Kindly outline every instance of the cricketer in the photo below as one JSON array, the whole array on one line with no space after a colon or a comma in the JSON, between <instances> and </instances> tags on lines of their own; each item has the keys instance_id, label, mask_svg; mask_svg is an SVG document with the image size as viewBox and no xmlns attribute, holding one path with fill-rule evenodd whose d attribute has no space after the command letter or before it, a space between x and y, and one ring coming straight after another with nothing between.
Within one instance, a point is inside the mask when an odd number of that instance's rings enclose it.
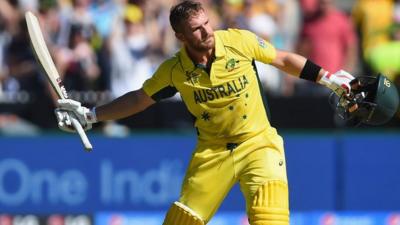
<instances>
[{"instance_id":1,"label":"cricketer","mask_svg":"<svg viewBox=\"0 0 400 225\"><path fill-rule=\"evenodd\" d=\"M90 109L82 106L80 102L69 99L59 100L56 112L59 127L63 130L72 131L70 114L74 115L85 129L90 129L92 124L99 121L114 120L130 116L139 112L160 100L170 97L179 92L185 105L195 119L194 125L197 131L198 140L184 178L179 199L172 204L164 219L164 225L202 225L208 223L233 185L238 182L246 201L247 214L251 225L289 225L289 207L288 186L283 139L270 124L266 111L266 106L255 66L255 61L266 63L294 76L321 84L329 88L339 96L349 94L351 90L350 82L354 79L352 75L342 70L335 73L330 73L311 61L297 54L276 49L269 43L248 30L230 29L213 31L207 13L199 2L188 0L179 3L170 9L170 22L176 37L182 44L181 49L173 56L162 63L152 77L145 81L141 89L132 91L106 104Z\"/></svg>"}]
</instances>

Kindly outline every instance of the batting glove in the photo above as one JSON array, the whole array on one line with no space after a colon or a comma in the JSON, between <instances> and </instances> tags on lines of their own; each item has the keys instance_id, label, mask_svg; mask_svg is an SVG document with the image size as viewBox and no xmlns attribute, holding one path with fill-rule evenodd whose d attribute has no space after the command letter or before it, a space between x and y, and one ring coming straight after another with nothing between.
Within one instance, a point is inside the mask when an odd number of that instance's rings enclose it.
<instances>
[{"instance_id":1,"label":"batting glove","mask_svg":"<svg viewBox=\"0 0 400 225\"><path fill-rule=\"evenodd\" d=\"M81 125L84 130L88 130L92 128L93 123L97 122L95 111L95 107L91 110L81 105L81 103L77 101L69 99L62 99L58 100L59 107L55 111L56 116L58 121L58 125L61 130L69 132L76 132L72 124L72 119L77 119Z\"/></svg>"},{"instance_id":2,"label":"batting glove","mask_svg":"<svg viewBox=\"0 0 400 225\"><path fill-rule=\"evenodd\" d=\"M318 82L319 83L329 88L334 92L340 97L344 94L347 96L349 95L351 91L351 87L350 82L356 78L349 73L343 70L340 70L332 74L328 72L325 73Z\"/></svg>"}]
</instances>

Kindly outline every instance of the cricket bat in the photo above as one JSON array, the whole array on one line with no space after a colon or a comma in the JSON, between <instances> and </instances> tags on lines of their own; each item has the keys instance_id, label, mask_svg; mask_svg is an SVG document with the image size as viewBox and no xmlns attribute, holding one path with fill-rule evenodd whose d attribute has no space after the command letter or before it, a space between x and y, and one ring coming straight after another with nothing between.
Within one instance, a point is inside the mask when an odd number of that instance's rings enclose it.
<instances>
[{"instance_id":1,"label":"cricket bat","mask_svg":"<svg viewBox=\"0 0 400 225\"><path fill-rule=\"evenodd\" d=\"M39 23L37 17L33 13L29 11L25 13L25 17L32 46L37 58L38 63L40 64L57 95L61 99L68 99L68 95L53 61L50 54L43 37ZM85 150L90 151L92 150L92 146L86 134L78 120L75 117L71 116L71 121L73 126L78 133L84 146Z\"/></svg>"}]
</instances>

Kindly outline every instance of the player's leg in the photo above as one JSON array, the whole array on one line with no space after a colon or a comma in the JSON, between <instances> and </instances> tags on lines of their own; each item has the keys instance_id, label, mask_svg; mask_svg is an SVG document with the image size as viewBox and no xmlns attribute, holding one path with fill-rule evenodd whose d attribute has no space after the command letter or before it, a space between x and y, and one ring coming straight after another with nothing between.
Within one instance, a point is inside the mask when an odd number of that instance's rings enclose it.
<instances>
[{"instance_id":1,"label":"player's leg","mask_svg":"<svg viewBox=\"0 0 400 225\"><path fill-rule=\"evenodd\" d=\"M287 183L279 180L271 180L259 186L257 192L250 199L248 213L249 223L252 225L289 225L289 218L288 195L288 188Z\"/></svg>"},{"instance_id":2,"label":"player's leg","mask_svg":"<svg viewBox=\"0 0 400 225\"><path fill-rule=\"evenodd\" d=\"M259 146L258 140L252 140L253 143L245 143L250 146L242 146L251 149L251 145L256 146L256 150L246 154L246 155L239 165L243 171L240 177L240 183L241 189L246 199L246 206L250 224L253 225L289 225L289 215L288 190L284 152L281 138L277 136L272 145Z\"/></svg>"},{"instance_id":3,"label":"player's leg","mask_svg":"<svg viewBox=\"0 0 400 225\"><path fill-rule=\"evenodd\" d=\"M194 155L190 163L183 182L181 194L178 204L174 203L169 210L164 221L164 225L196 225L205 224L210 220L233 185L236 182L233 165L233 158L230 151L226 149L226 144L221 144L212 146L199 146Z\"/></svg>"},{"instance_id":4,"label":"player's leg","mask_svg":"<svg viewBox=\"0 0 400 225\"><path fill-rule=\"evenodd\" d=\"M170 208L168 212L164 221L164 225L204 225L205 223L203 218L197 213L185 205L179 202L174 202Z\"/></svg>"}]
</instances>

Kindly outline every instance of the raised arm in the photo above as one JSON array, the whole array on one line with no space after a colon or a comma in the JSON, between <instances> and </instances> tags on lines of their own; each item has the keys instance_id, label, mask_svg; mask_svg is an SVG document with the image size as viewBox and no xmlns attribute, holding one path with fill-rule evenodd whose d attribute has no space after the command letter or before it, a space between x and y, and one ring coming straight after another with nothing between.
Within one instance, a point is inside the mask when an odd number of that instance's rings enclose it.
<instances>
[{"instance_id":1,"label":"raised arm","mask_svg":"<svg viewBox=\"0 0 400 225\"><path fill-rule=\"evenodd\" d=\"M278 50L277 49L277 54L275 60L270 64L277 68L291 75L299 77L307 61L308 60L304 57L300 55L294 53ZM327 71L321 68L316 78L316 82L318 82L321 78Z\"/></svg>"},{"instance_id":2,"label":"raised arm","mask_svg":"<svg viewBox=\"0 0 400 225\"><path fill-rule=\"evenodd\" d=\"M109 103L95 108L96 118L97 116L97 121L115 120L127 117L135 114L142 111L150 106L156 102L144 92L142 88L138 90L129 92L117 98Z\"/></svg>"},{"instance_id":3,"label":"raised arm","mask_svg":"<svg viewBox=\"0 0 400 225\"><path fill-rule=\"evenodd\" d=\"M56 110L56 114L58 122L58 125L63 131L74 132L70 117L73 116L77 118L85 130L90 129L92 124L101 121L121 119L135 114L145 109L156 102L144 92L142 88L138 90L129 92L117 98L109 103L90 109L82 106L80 102L69 99L58 100L59 107Z\"/></svg>"},{"instance_id":4,"label":"raised arm","mask_svg":"<svg viewBox=\"0 0 400 225\"><path fill-rule=\"evenodd\" d=\"M294 53L278 50L277 50L275 59L270 63L275 67L285 72L294 76L314 82L316 82L329 88L333 91L339 96L344 93L349 95L351 88L350 83L354 78L352 75L345 71L341 70L334 73L331 73L325 70L311 61L300 55Z\"/></svg>"}]
</instances>

